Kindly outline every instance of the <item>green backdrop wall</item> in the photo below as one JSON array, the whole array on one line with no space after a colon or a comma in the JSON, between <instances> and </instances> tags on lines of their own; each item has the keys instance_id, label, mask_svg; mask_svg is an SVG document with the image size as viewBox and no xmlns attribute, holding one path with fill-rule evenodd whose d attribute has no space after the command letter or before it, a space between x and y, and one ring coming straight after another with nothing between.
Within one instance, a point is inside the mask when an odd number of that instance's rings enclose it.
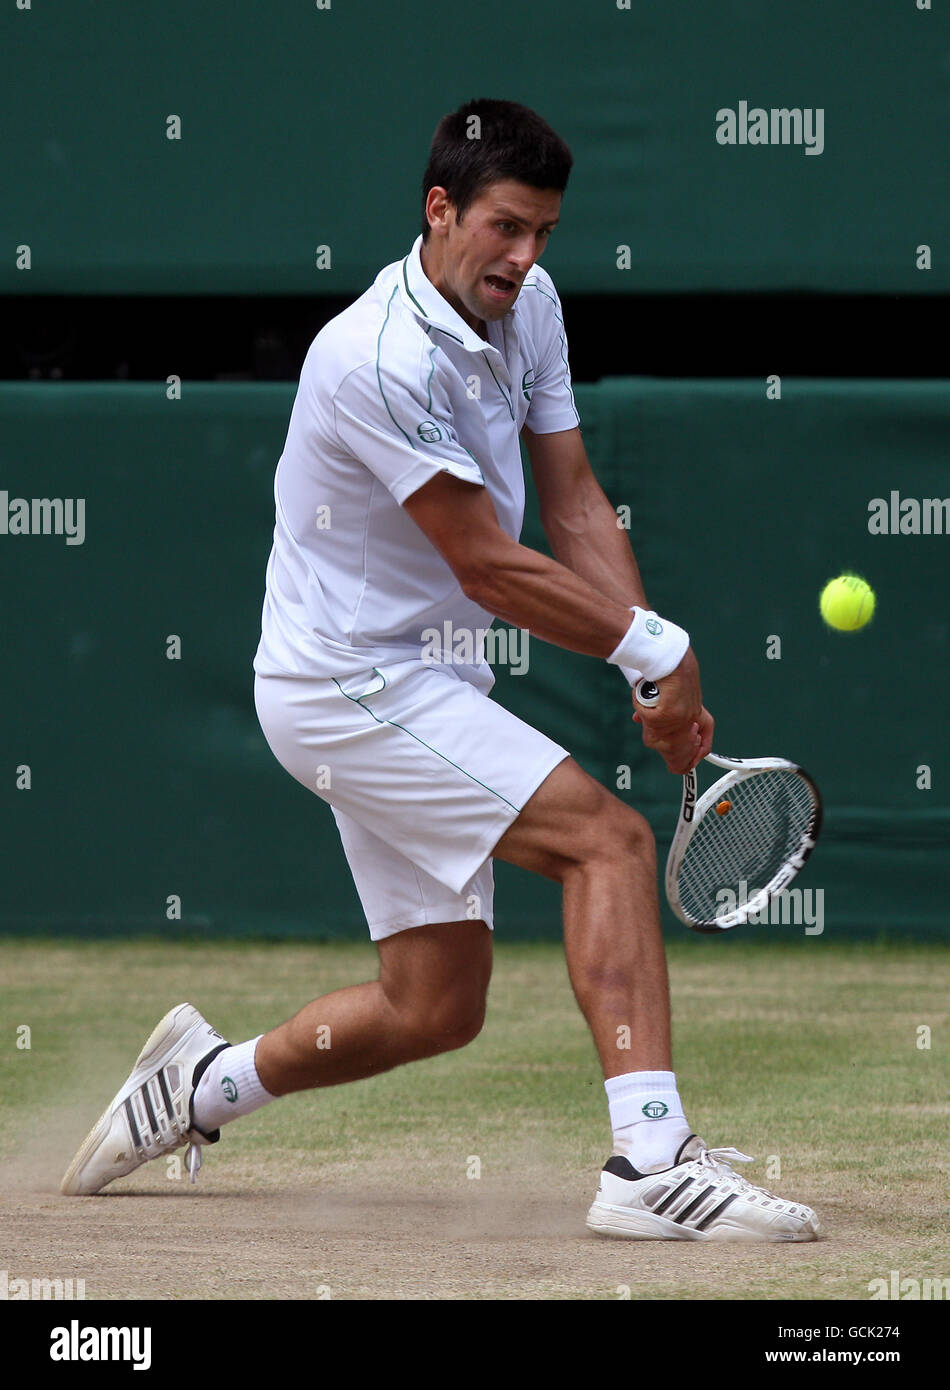
<instances>
[{"instance_id":1,"label":"green backdrop wall","mask_svg":"<svg viewBox=\"0 0 950 1390\"><path fill-rule=\"evenodd\" d=\"M81 546L56 535L0 536L6 662L0 702L0 796L5 866L0 894L0 930L124 934L149 931L363 937L365 929L329 809L290 778L274 760L255 721L251 671L273 521L272 483L295 389L286 385L186 385L181 402L169 402L162 385L0 385L0 487L11 497L85 498L85 536ZM779 401L767 399L765 383L614 379L576 389L590 458L615 506L630 508L632 534L652 604L689 628L701 662L706 702L717 717L719 752L792 756L816 775L827 800L826 832L799 885L823 893L825 940L843 933L947 934L946 903L950 898L946 597L950 535L869 533L870 499L942 497L946 492L950 387L941 384L786 381ZM534 642L526 676L500 672L495 696L572 749L582 764L612 788L629 765L633 789L618 792L648 813L664 850L678 803L678 781L640 747L623 678L605 664ZM497 928L507 936L558 935L558 899L554 886L498 864ZM826 579L847 566L867 574L879 594L878 617L859 635L834 635L819 623L816 595ZM525 542L544 548L530 489ZM182 924L166 920L166 898L182 898ZM166 659L168 634L181 636L181 660ZM17 789L17 768L30 768L31 789Z\"/></svg>"},{"instance_id":2,"label":"green backdrop wall","mask_svg":"<svg viewBox=\"0 0 950 1390\"><path fill-rule=\"evenodd\" d=\"M174 0L152 6L97 0L94 6L5 5L0 16L0 293L348 293L361 291L383 265L402 255L419 228L419 186L432 132L442 114L477 96L502 97L536 107L568 141L577 159L563 218L545 259L562 293L791 288L919 294L950 290L944 132L950 118L950 19L947 6L870 0L855 4L672 0L657 6L613 0L551 0L543 6L486 0L472 7L435 0L337 0L277 5L268 0L233 0L225 7ZM718 144L719 111L740 112L752 109L822 113L822 144L775 144ZM932 269L916 268L920 246L931 247ZM331 265L318 270L314 252L328 246ZM617 268L620 246L630 247L629 269ZM175 117L181 138L166 138Z\"/></svg>"}]
</instances>

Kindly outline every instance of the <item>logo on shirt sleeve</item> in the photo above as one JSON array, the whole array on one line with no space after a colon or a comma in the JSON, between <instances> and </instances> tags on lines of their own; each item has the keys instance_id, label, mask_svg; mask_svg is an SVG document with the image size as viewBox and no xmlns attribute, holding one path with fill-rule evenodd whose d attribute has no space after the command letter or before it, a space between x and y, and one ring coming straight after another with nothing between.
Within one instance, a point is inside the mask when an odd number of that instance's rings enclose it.
<instances>
[{"instance_id":1,"label":"logo on shirt sleeve","mask_svg":"<svg viewBox=\"0 0 950 1390\"><path fill-rule=\"evenodd\" d=\"M433 443L439 442L443 437L443 432L440 426L430 420L424 420L417 428L417 433L424 442Z\"/></svg>"},{"instance_id":2,"label":"logo on shirt sleeve","mask_svg":"<svg viewBox=\"0 0 950 1390\"><path fill-rule=\"evenodd\" d=\"M525 399L530 402L531 398L531 393L535 383L535 373L533 369L529 369L524 375L522 379L521 388Z\"/></svg>"}]
</instances>

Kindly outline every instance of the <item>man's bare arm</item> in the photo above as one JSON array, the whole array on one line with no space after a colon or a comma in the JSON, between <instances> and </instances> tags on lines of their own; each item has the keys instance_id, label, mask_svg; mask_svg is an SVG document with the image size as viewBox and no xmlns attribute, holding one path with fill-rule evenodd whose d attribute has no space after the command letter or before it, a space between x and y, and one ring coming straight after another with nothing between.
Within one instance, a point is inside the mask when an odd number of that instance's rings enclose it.
<instances>
[{"instance_id":1,"label":"man's bare arm","mask_svg":"<svg viewBox=\"0 0 950 1390\"><path fill-rule=\"evenodd\" d=\"M605 658L612 654L630 627L631 617L625 598L618 601L602 593L562 564L512 539L501 528L487 489L442 472L406 499L403 506L453 570L467 596L489 612L549 642L580 653ZM670 772L686 772L711 747L712 719L702 707L696 659L689 649L675 672L664 679L660 707L642 712L646 743L661 754Z\"/></svg>"},{"instance_id":2,"label":"man's bare arm","mask_svg":"<svg viewBox=\"0 0 950 1390\"><path fill-rule=\"evenodd\" d=\"M649 607L636 559L626 531L617 525L617 516L591 469L579 428L538 436L526 427L522 431L528 451L545 534L557 559L599 590L630 606ZM644 744L660 753L671 771L683 772L711 750L714 721L702 705L698 666L691 648L675 672L663 680L661 706L647 712L635 704L634 718L644 726ZM694 724L700 735L698 744L692 736Z\"/></svg>"},{"instance_id":3,"label":"man's bare arm","mask_svg":"<svg viewBox=\"0 0 950 1390\"><path fill-rule=\"evenodd\" d=\"M453 570L467 596L489 612L549 642L580 653L606 658L615 650L630 626L629 604L601 592L564 565L512 539L502 529L487 489L442 472L405 500L404 507Z\"/></svg>"},{"instance_id":4,"label":"man's bare arm","mask_svg":"<svg viewBox=\"0 0 950 1390\"><path fill-rule=\"evenodd\" d=\"M599 591L629 606L650 607L628 533L617 525L617 516L591 469L579 428L539 436L525 427L521 432L527 447L544 530L556 559Z\"/></svg>"}]
</instances>

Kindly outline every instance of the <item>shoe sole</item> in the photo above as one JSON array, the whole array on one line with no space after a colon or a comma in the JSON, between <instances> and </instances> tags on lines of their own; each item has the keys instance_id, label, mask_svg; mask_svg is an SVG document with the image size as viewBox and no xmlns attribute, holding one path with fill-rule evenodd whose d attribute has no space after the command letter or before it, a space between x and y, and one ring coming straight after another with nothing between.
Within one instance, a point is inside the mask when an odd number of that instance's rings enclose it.
<instances>
[{"instance_id":1,"label":"shoe sole","mask_svg":"<svg viewBox=\"0 0 950 1390\"><path fill-rule=\"evenodd\" d=\"M653 1214L595 1202L589 1210L586 1224L589 1229L599 1234L618 1238L693 1241L781 1243L811 1241L820 1238L821 1228L817 1218L804 1224L798 1232L778 1232L771 1234L766 1230L759 1231L722 1221L709 1231L700 1231L682 1226L671 1220Z\"/></svg>"},{"instance_id":2,"label":"shoe sole","mask_svg":"<svg viewBox=\"0 0 950 1390\"><path fill-rule=\"evenodd\" d=\"M123 1105L126 1099L154 1073L171 1060L192 1031L206 1022L194 1007L186 1002L169 1011L156 1026L143 1047L127 1080L91 1129L64 1176L60 1188L63 1195L95 1195L104 1185L116 1179L109 1179L93 1192L82 1191L80 1181L83 1169L95 1156L101 1145L110 1134L115 1111Z\"/></svg>"}]
</instances>

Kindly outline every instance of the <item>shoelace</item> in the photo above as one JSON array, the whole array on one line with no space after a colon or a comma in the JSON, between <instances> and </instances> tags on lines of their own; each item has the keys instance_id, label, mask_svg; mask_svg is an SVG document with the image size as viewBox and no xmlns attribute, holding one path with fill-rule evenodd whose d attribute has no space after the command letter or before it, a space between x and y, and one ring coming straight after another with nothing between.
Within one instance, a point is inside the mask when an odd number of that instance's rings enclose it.
<instances>
[{"instance_id":1,"label":"shoelace","mask_svg":"<svg viewBox=\"0 0 950 1390\"><path fill-rule=\"evenodd\" d=\"M747 1187L751 1186L746 1179L735 1173L728 1165L734 1162L753 1162L754 1158L744 1154L733 1147L723 1147L703 1150L698 1161L701 1165L714 1171L718 1177L728 1177L733 1179L741 1186Z\"/></svg>"},{"instance_id":2,"label":"shoelace","mask_svg":"<svg viewBox=\"0 0 950 1390\"><path fill-rule=\"evenodd\" d=\"M776 1201L782 1201L766 1189L755 1186L728 1166L732 1162L753 1162L754 1158L744 1154L732 1147L704 1150L698 1161L705 1167L712 1169L720 1177L726 1177L732 1180L740 1192L749 1189L763 1193L768 1197Z\"/></svg>"},{"instance_id":3,"label":"shoelace","mask_svg":"<svg viewBox=\"0 0 950 1390\"><path fill-rule=\"evenodd\" d=\"M197 1180L197 1175L202 1165L201 1146L194 1142L189 1144L185 1155L188 1167L191 1183L195 1184Z\"/></svg>"}]
</instances>

